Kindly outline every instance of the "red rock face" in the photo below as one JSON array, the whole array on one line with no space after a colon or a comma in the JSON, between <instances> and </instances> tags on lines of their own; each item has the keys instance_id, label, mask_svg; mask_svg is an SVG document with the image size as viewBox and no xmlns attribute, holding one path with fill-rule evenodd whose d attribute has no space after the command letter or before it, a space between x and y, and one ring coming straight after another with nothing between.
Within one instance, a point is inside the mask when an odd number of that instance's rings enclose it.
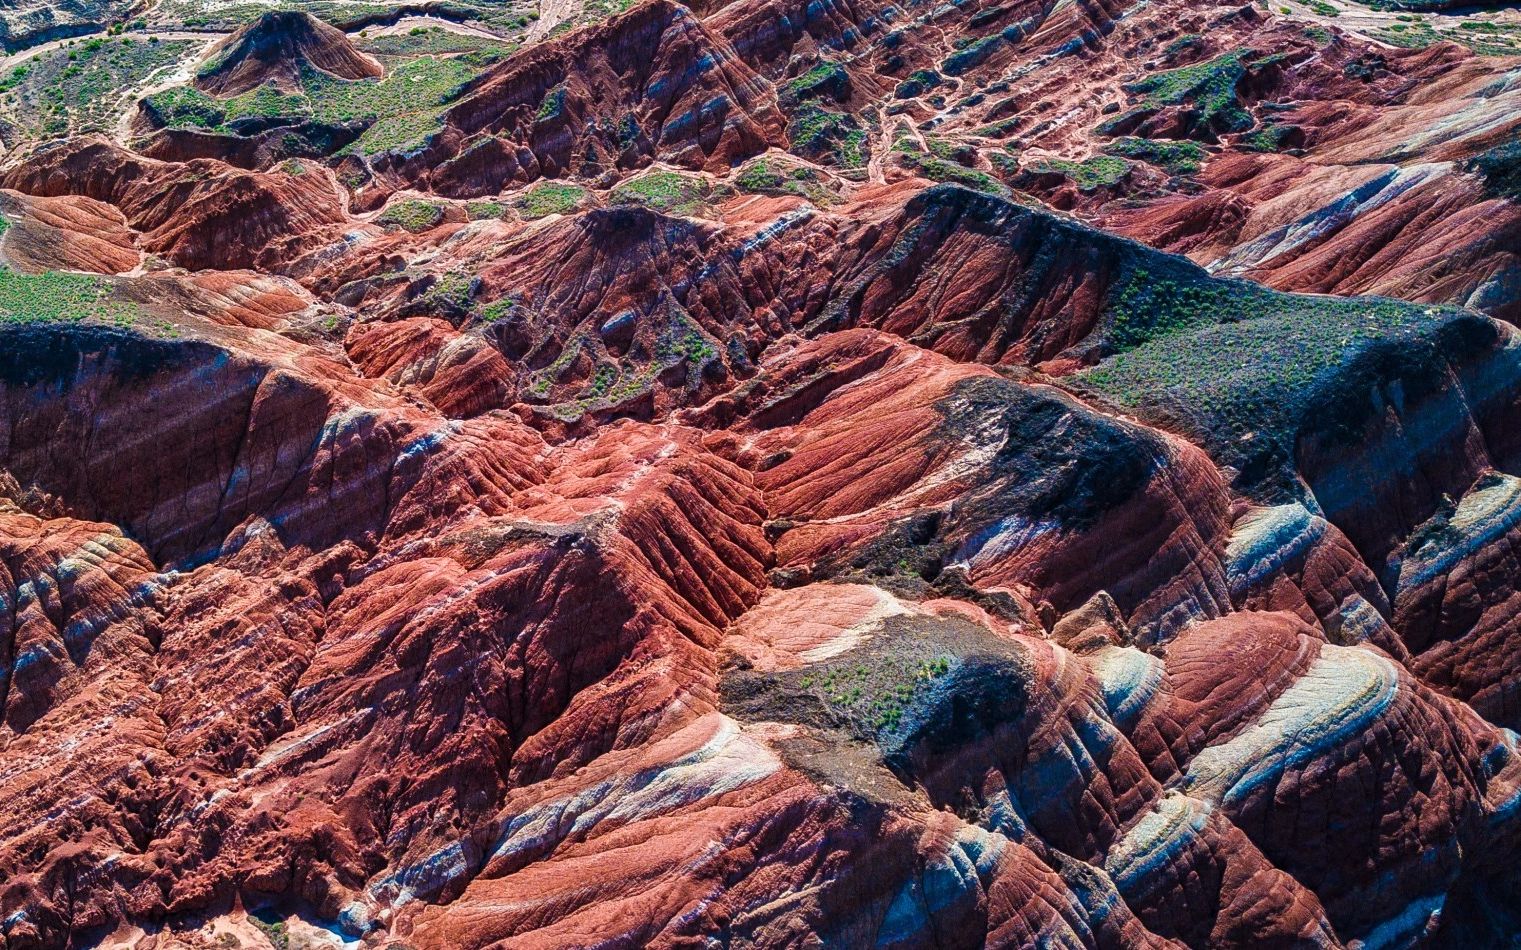
<instances>
[{"instance_id":1,"label":"red rock face","mask_svg":"<svg viewBox=\"0 0 1521 950\"><path fill-rule=\"evenodd\" d=\"M306 249L326 243L344 221L343 206L331 180L324 175L292 175L282 172L246 172L206 158L182 164L148 160L101 139L78 139L51 147L0 177L4 186L34 197L81 196L116 207L139 237L142 248L190 270L274 265Z\"/></svg>"},{"instance_id":2,"label":"red rock face","mask_svg":"<svg viewBox=\"0 0 1521 950\"><path fill-rule=\"evenodd\" d=\"M5 248L5 258L19 268L33 272L57 269L116 274L136 269L141 259L136 240L117 209L91 199L73 196L37 199L11 192L3 197L7 220L12 222Z\"/></svg>"},{"instance_id":3,"label":"red rock face","mask_svg":"<svg viewBox=\"0 0 1521 950\"><path fill-rule=\"evenodd\" d=\"M449 111L443 132L420 155L392 163L398 176L410 184L425 183L440 194L464 198L494 194L508 184L643 165L655 156L686 168L720 170L785 140L773 90L749 69L725 42L682 6L661 2L647 4L575 41L550 42L482 77L470 96Z\"/></svg>"},{"instance_id":4,"label":"red rock face","mask_svg":"<svg viewBox=\"0 0 1521 950\"><path fill-rule=\"evenodd\" d=\"M359 80L382 76L381 65L355 48L343 32L306 13L287 11L273 11L263 15L214 46L195 78L196 87L215 96L230 97L249 92L269 82L291 91L299 89L301 68L315 69L341 79Z\"/></svg>"},{"instance_id":5,"label":"red rock face","mask_svg":"<svg viewBox=\"0 0 1521 950\"><path fill-rule=\"evenodd\" d=\"M16 149L0 170L0 948L27 948L770 946L1503 947L1521 934L1520 724L1521 346L1514 328L1514 200L1503 195L1511 87L1496 63L1449 44L1402 52L1374 46L1359 12L1338 33L1244 6L734 2L691 9L655 0L486 61L465 85L426 107L439 124L415 149L275 163L272 140L176 128L136 147L99 134ZM222 42L217 95L318 69L365 84L369 52L398 63L408 24L374 47L303 15L273 14ZM1172 150L1129 159L1120 180L1066 167L1125 138ZM1210 66L1223 99L1167 99L1146 76Z\"/></svg>"}]
</instances>

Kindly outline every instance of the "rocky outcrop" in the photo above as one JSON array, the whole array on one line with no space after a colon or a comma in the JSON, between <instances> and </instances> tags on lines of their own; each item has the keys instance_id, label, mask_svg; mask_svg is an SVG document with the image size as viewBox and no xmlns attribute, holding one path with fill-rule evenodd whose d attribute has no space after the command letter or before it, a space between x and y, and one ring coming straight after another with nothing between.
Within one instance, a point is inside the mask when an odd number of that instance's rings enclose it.
<instances>
[{"instance_id":1,"label":"rocky outcrop","mask_svg":"<svg viewBox=\"0 0 1521 950\"><path fill-rule=\"evenodd\" d=\"M325 243L346 219L333 180L320 172L298 175L283 171L255 172L234 168L216 160L202 159L182 164L149 160L98 137L45 146L0 175L0 185L36 197L81 196L119 208L143 249L191 269L272 266L303 251Z\"/></svg>"},{"instance_id":2,"label":"rocky outcrop","mask_svg":"<svg viewBox=\"0 0 1521 950\"><path fill-rule=\"evenodd\" d=\"M508 184L573 174L593 176L609 170L635 168L657 158L683 167L719 171L786 139L774 92L728 46L685 8L663 0L641 5L605 24L545 44L516 57L477 80L474 91L445 114L445 127L418 154L383 158L377 166L413 184L425 184L440 193L461 197L494 194Z\"/></svg>"}]
</instances>

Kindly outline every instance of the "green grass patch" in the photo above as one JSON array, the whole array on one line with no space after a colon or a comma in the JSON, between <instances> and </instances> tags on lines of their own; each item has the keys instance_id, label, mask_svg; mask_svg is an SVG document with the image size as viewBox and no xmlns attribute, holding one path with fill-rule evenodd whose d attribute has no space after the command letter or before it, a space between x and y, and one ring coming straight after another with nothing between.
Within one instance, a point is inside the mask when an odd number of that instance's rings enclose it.
<instances>
[{"instance_id":1,"label":"green grass patch","mask_svg":"<svg viewBox=\"0 0 1521 950\"><path fill-rule=\"evenodd\" d=\"M918 153L906 153L904 159L906 164L924 177L932 181L954 183L989 194L1003 194L1003 187L987 173L974 169L966 168L956 163Z\"/></svg>"},{"instance_id":2,"label":"green grass patch","mask_svg":"<svg viewBox=\"0 0 1521 950\"><path fill-rule=\"evenodd\" d=\"M479 70L460 59L426 56L395 66L383 79L341 80L311 68L302 71L300 94L286 94L270 83L229 99L216 99L187 86L161 91L148 99L149 108L168 126L202 128L227 134L236 132L240 120L257 119L263 125L296 123L309 120L329 124L359 122L368 126L362 136L339 153L377 154L389 151L408 151L420 146L427 136L441 127L441 114Z\"/></svg>"},{"instance_id":3,"label":"green grass patch","mask_svg":"<svg viewBox=\"0 0 1521 950\"><path fill-rule=\"evenodd\" d=\"M1144 161L1163 169L1174 175L1185 175L1197 172L1209 154L1202 146L1190 141L1157 140L1129 137L1116 140L1106 145L1104 151L1110 155Z\"/></svg>"},{"instance_id":4,"label":"green grass patch","mask_svg":"<svg viewBox=\"0 0 1521 950\"><path fill-rule=\"evenodd\" d=\"M9 324L52 323L75 323L92 320L120 327L132 327L142 312L137 304L112 298L112 285L103 279L89 275L57 272L28 275L0 267L0 323Z\"/></svg>"},{"instance_id":5,"label":"green grass patch","mask_svg":"<svg viewBox=\"0 0 1521 950\"><path fill-rule=\"evenodd\" d=\"M826 109L811 101L803 103L793 110L789 130L795 152L807 158L849 169L864 167L868 159L867 133L854 116Z\"/></svg>"},{"instance_id":6,"label":"green grass patch","mask_svg":"<svg viewBox=\"0 0 1521 950\"><path fill-rule=\"evenodd\" d=\"M1154 108L1172 105L1189 105L1198 110L1202 122L1223 131L1241 131L1251 126L1251 117L1237 101L1237 85L1246 74L1245 51L1238 50L1215 58L1206 62L1154 74L1126 87L1128 91L1144 96L1148 105Z\"/></svg>"},{"instance_id":7,"label":"green grass patch","mask_svg":"<svg viewBox=\"0 0 1521 950\"><path fill-rule=\"evenodd\" d=\"M692 326L684 321L679 320L670 327L657 344L656 356L658 360L664 363L671 363L685 360L695 364L700 364L716 356L716 350L710 342Z\"/></svg>"},{"instance_id":8,"label":"green grass patch","mask_svg":"<svg viewBox=\"0 0 1521 950\"><path fill-rule=\"evenodd\" d=\"M1292 461L1295 438L1304 426L1316 422L1312 408L1340 398L1357 400L1374 383L1350 368L1375 347L1393 353L1420 352L1436 329L1456 312L1376 298L1338 298L1285 294L1242 281L1215 280L1183 270L1154 274L1139 266L1123 281L1106 309L1103 338L1113 355L1073 378L1079 387L1095 391L1145 415L1157 417L1204 441L1218 461L1236 468L1248 484L1266 479L1281 488L1287 483L1277 476Z\"/></svg>"},{"instance_id":9,"label":"green grass patch","mask_svg":"<svg viewBox=\"0 0 1521 950\"><path fill-rule=\"evenodd\" d=\"M1096 156L1080 162L1058 159L1043 159L1030 164L1029 170L1038 174L1058 174L1072 181L1081 190L1085 192L1116 185L1129 174L1131 167L1125 160L1111 156Z\"/></svg>"},{"instance_id":10,"label":"green grass patch","mask_svg":"<svg viewBox=\"0 0 1521 950\"><path fill-rule=\"evenodd\" d=\"M553 182L537 184L518 200L518 206L522 214L528 218L538 218L553 214L565 214L575 209L584 199L586 194L585 189L575 185Z\"/></svg>"},{"instance_id":11,"label":"green grass patch","mask_svg":"<svg viewBox=\"0 0 1521 950\"><path fill-rule=\"evenodd\" d=\"M507 209L507 205L501 202L493 201L473 201L466 204L467 215L471 221L479 220L498 219L505 216Z\"/></svg>"},{"instance_id":12,"label":"green grass patch","mask_svg":"<svg viewBox=\"0 0 1521 950\"><path fill-rule=\"evenodd\" d=\"M765 158L759 158L742 167L735 179L735 185L745 191L764 192L779 191L786 185L787 179L778 168Z\"/></svg>"},{"instance_id":13,"label":"green grass patch","mask_svg":"<svg viewBox=\"0 0 1521 950\"><path fill-rule=\"evenodd\" d=\"M479 309L478 317L481 322L488 324L499 322L509 316L518 303L514 298L508 296L489 303Z\"/></svg>"},{"instance_id":14,"label":"green grass patch","mask_svg":"<svg viewBox=\"0 0 1521 950\"><path fill-rule=\"evenodd\" d=\"M829 97L838 99L843 97L848 90L849 78L845 70L835 63L825 62L815 66L807 72L785 84L783 92L799 99Z\"/></svg>"},{"instance_id":15,"label":"green grass patch","mask_svg":"<svg viewBox=\"0 0 1521 950\"><path fill-rule=\"evenodd\" d=\"M541 122L551 120L558 117L562 112L566 94L566 87L562 84L551 89L545 96L536 112L536 120Z\"/></svg>"},{"instance_id":16,"label":"green grass patch","mask_svg":"<svg viewBox=\"0 0 1521 950\"><path fill-rule=\"evenodd\" d=\"M658 211L669 213L693 213L701 207L707 190L705 183L700 179L673 172L656 170L622 183L613 190L611 198L614 203L642 205Z\"/></svg>"},{"instance_id":17,"label":"green grass patch","mask_svg":"<svg viewBox=\"0 0 1521 950\"><path fill-rule=\"evenodd\" d=\"M814 169L800 165L784 165L763 157L751 161L742 167L734 179L735 186L743 191L755 193L796 195L817 204L827 204L835 198L834 194L819 181L819 175Z\"/></svg>"},{"instance_id":18,"label":"green grass patch","mask_svg":"<svg viewBox=\"0 0 1521 950\"><path fill-rule=\"evenodd\" d=\"M471 34L460 33L441 27L416 27L403 34L388 34L359 39L356 45L364 51L387 57L407 57L469 53L495 53L505 56L517 48L512 44Z\"/></svg>"},{"instance_id":19,"label":"green grass patch","mask_svg":"<svg viewBox=\"0 0 1521 950\"><path fill-rule=\"evenodd\" d=\"M38 56L8 73L0 83L0 112L21 134L18 138L32 140L93 132L110 132L117 117L131 105L131 92L188 56L200 45L192 41L167 41L152 43L139 39L124 37L76 42Z\"/></svg>"},{"instance_id":20,"label":"green grass patch","mask_svg":"<svg viewBox=\"0 0 1521 950\"><path fill-rule=\"evenodd\" d=\"M248 920L265 936L273 950L290 950L291 942L286 923L282 920L268 920L256 915L249 915Z\"/></svg>"},{"instance_id":21,"label":"green grass patch","mask_svg":"<svg viewBox=\"0 0 1521 950\"><path fill-rule=\"evenodd\" d=\"M475 289L475 281L470 275L452 272L438 277L433 284L422 296L419 302L427 308L448 313L451 312L465 314L471 310Z\"/></svg>"},{"instance_id":22,"label":"green grass patch","mask_svg":"<svg viewBox=\"0 0 1521 950\"><path fill-rule=\"evenodd\" d=\"M376 219L376 222L387 228L397 228L414 233L420 233L436 226L442 221L444 209L438 204L416 199L409 199L389 205Z\"/></svg>"},{"instance_id":23,"label":"green grass patch","mask_svg":"<svg viewBox=\"0 0 1521 950\"><path fill-rule=\"evenodd\" d=\"M944 77L932 70L925 70L921 69L913 72L895 87L894 97L901 100L917 97L945 82Z\"/></svg>"},{"instance_id":24,"label":"green grass patch","mask_svg":"<svg viewBox=\"0 0 1521 950\"><path fill-rule=\"evenodd\" d=\"M1247 151L1262 152L1278 152L1286 148L1296 128L1290 125L1271 123L1243 137L1238 144Z\"/></svg>"}]
</instances>

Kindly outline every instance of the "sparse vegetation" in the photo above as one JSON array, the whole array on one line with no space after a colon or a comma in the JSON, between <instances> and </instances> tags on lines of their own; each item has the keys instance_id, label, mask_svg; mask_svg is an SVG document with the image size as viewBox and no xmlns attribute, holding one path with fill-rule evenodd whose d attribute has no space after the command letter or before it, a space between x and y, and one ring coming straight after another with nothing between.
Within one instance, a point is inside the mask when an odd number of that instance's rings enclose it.
<instances>
[{"instance_id":1,"label":"sparse vegetation","mask_svg":"<svg viewBox=\"0 0 1521 950\"><path fill-rule=\"evenodd\" d=\"M1400 22L1372 31L1372 35L1382 42L1401 48L1423 48L1437 42L1446 41L1458 43L1481 55L1507 56L1521 54L1521 24L1485 19L1480 15L1461 20L1455 26L1438 28L1420 16L1406 14L1396 17Z\"/></svg>"},{"instance_id":2,"label":"sparse vegetation","mask_svg":"<svg viewBox=\"0 0 1521 950\"><path fill-rule=\"evenodd\" d=\"M1275 152L1283 150L1295 133L1295 127L1283 124L1270 123L1257 130L1241 138L1238 144L1245 150L1260 152Z\"/></svg>"},{"instance_id":3,"label":"sparse vegetation","mask_svg":"<svg viewBox=\"0 0 1521 950\"><path fill-rule=\"evenodd\" d=\"M932 152L925 152L911 135L902 132L895 139L893 145L894 154L901 163L924 177L933 181L959 184L985 193L996 194L1005 193L1005 188L987 173L967 167L947 158L955 153L949 143L930 137L926 139L926 145Z\"/></svg>"},{"instance_id":4,"label":"sparse vegetation","mask_svg":"<svg viewBox=\"0 0 1521 950\"><path fill-rule=\"evenodd\" d=\"M476 280L469 275L451 272L438 277L420 299L420 303L432 310L466 313L470 310L476 287Z\"/></svg>"},{"instance_id":5,"label":"sparse vegetation","mask_svg":"<svg viewBox=\"0 0 1521 950\"><path fill-rule=\"evenodd\" d=\"M1164 56L1171 59L1186 51L1203 48L1205 39L1199 34L1191 33L1179 37L1170 42L1164 49Z\"/></svg>"},{"instance_id":6,"label":"sparse vegetation","mask_svg":"<svg viewBox=\"0 0 1521 950\"><path fill-rule=\"evenodd\" d=\"M466 203L466 212L470 220L498 219L506 215L507 207L504 203L496 201L474 201Z\"/></svg>"},{"instance_id":7,"label":"sparse vegetation","mask_svg":"<svg viewBox=\"0 0 1521 950\"><path fill-rule=\"evenodd\" d=\"M392 57L408 57L465 53L486 53L504 56L511 53L516 46L473 34L467 34L434 26L414 28L403 34L385 34L370 38L361 38L357 45L363 50L378 55Z\"/></svg>"},{"instance_id":8,"label":"sparse vegetation","mask_svg":"<svg viewBox=\"0 0 1521 950\"><path fill-rule=\"evenodd\" d=\"M793 112L789 132L795 149L799 154L814 160L831 163L847 169L861 168L866 164L868 156L866 131L853 116L825 109L811 101L800 104Z\"/></svg>"},{"instance_id":9,"label":"sparse vegetation","mask_svg":"<svg viewBox=\"0 0 1521 950\"><path fill-rule=\"evenodd\" d=\"M236 133L242 120L257 119L261 125L314 121L327 124L362 123L368 126L361 137L342 151L367 154L414 149L440 127L442 112L477 70L458 58L423 57L399 65L379 80L344 81L309 68L302 73L301 94L286 94L270 83L229 99L216 99L186 85L155 94L147 100L150 108L170 127L196 127L224 133Z\"/></svg>"},{"instance_id":10,"label":"sparse vegetation","mask_svg":"<svg viewBox=\"0 0 1521 950\"><path fill-rule=\"evenodd\" d=\"M585 11L593 22L619 15L634 6L635 0L588 0Z\"/></svg>"},{"instance_id":11,"label":"sparse vegetation","mask_svg":"<svg viewBox=\"0 0 1521 950\"><path fill-rule=\"evenodd\" d=\"M1106 154L1144 161L1177 175L1191 174L1198 171L1208 156L1206 150L1195 142L1125 137L1105 145Z\"/></svg>"},{"instance_id":12,"label":"sparse vegetation","mask_svg":"<svg viewBox=\"0 0 1521 950\"><path fill-rule=\"evenodd\" d=\"M716 355L716 351L706 338L689 324L683 321L677 321L662 338L657 347L657 357L661 362L668 363L685 360L695 364L700 364Z\"/></svg>"},{"instance_id":13,"label":"sparse vegetation","mask_svg":"<svg viewBox=\"0 0 1521 950\"><path fill-rule=\"evenodd\" d=\"M1222 131L1241 131L1251 126L1251 117L1237 101L1237 86L1246 73L1245 51L1237 50L1202 63L1157 73L1127 87L1128 91L1144 96L1149 107L1156 108L1171 105L1187 104L1199 110L1201 123Z\"/></svg>"},{"instance_id":14,"label":"sparse vegetation","mask_svg":"<svg viewBox=\"0 0 1521 950\"><path fill-rule=\"evenodd\" d=\"M277 0L267 3L208 4L202 0L164 0L155 11L162 20L188 28L230 32L271 9L301 10L347 31L355 30L367 22L384 21L396 8L391 5L350 0ZM525 25L536 13L531 5L525 2L486 0L439 0L430 5L430 11L441 17L458 22L477 21L505 32Z\"/></svg>"},{"instance_id":15,"label":"sparse vegetation","mask_svg":"<svg viewBox=\"0 0 1521 950\"><path fill-rule=\"evenodd\" d=\"M273 950L290 950L291 944L287 926L283 920L267 920L257 915L250 915L248 919L266 938Z\"/></svg>"},{"instance_id":16,"label":"sparse vegetation","mask_svg":"<svg viewBox=\"0 0 1521 950\"><path fill-rule=\"evenodd\" d=\"M873 664L861 662L828 668L816 674L804 674L798 685L820 698L837 716L865 719L876 731L890 732L897 729L902 722L905 711L914 701L919 692L950 671L953 660L943 655L927 659L894 658L883 663Z\"/></svg>"},{"instance_id":17,"label":"sparse vegetation","mask_svg":"<svg viewBox=\"0 0 1521 950\"><path fill-rule=\"evenodd\" d=\"M835 196L818 181L819 176L815 170L802 165L790 166L780 165L767 158L763 157L751 161L741 168L734 180L735 186L744 191L777 194L790 194L802 197L817 204L828 204Z\"/></svg>"},{"instance_id":18,"label":"sparse vegetation","mask_svg":"<svg viewBox=\"0 0 1521 950\"><path fill-rule=\"evenodd\" d=\"M562 349L553 362L535 374L529 388L531 392L541 396L547 394L551 387L558 378L571 364L581 352L586 342L578 335L572 337ZM508 311L514 305L508 303Z\"/></svg>"},{"instance_id":19,"label":"sparse vegetation","mask_svg":"<svg viewBox=\"0 0 1521 950\"><path fill-rule=\"evenodd\" d=\"M1514 140L1494 147L1480 154L1469 163L1469 167L1481 175L1484 180L1486 190L1490 195L1521 201L1521 139Z\"/></svg>"},{"instance_id":20,"label":"sparse vegetation","mask_svg":"<svg viewBox=\"0 0 1521 950\"><path fill-rule=\"evenodd\" d=\"M519 199L518 206L525 218L538 218L553 214L563 214L572 210L582 202L586 193L584 189L576 185L553 182L537 184Z\"/></svg>"},{"instance_id":21,"label":"sparse vegetation","mask_svg":"<svg viewBox=\"0 0 1521 950\"><path fill-rule=\"evenodd\" d=\"M536 112L536 119L541 122L552 120L560 115L565 101L566 91L564 84L553 88L546 93Z\"/></svg>"},{"instance_id":22,"label":"sparse vegetation","mask_svg":"<svg viewBox=\"0 0 1521 950\"><path fill-rule=\"evenodd\" d=\"M960 184L978 191L993 194L1003 193L1004 189L997 181L983 171L966 168L956 163L937 158L926 156L921 153L906 153L904 162L924 177L933 181Z\"/></svg>"},{"instance_id":23,"label":"sparse vegetation","mask_svg":"<svg viewBox=\"0 0 1521 950\"><path fill-rule=\"evenodd\" d=\"M825 62L815 66L807 72L787 83L784 92L799 99L824 97L842 98L848 88L849 78L844 69L835 63Z\"/></svg>"},{"instance_id":24,"label":"sparse vegetation","mask_svg":"<svg viewBox=\"0 0 1521 950\"><path fill-rule=\"evenodd\" d=\"M700 208L707 191L706 184L700 179L678 173L656 170L624 182L615 188L611 195L613 203L638 204L663 212L685 214L693 213Z\"/></svg>"},{"instance_id":25,"label":"sparse vegetation","mask_svg":"<svg viewBox=\"0 0 1521 950\"><path fill-rule=\"evenodd\" d=\"M1135 409L1155 414L1203 439L1223 462L1245 472L1248 482L1266 477L1292 457L1292 444L1311 404L1365 389L1343 378L1354 361L1375 346L1415 358L1431 345L1432 334L1453 312L1374 298L1333 298L1284 294L1252 284L1176 274L1154 276L1139 268L1123 283L1108 309L1106 341L1116 354L1074 378L1080 384Z\"/></svg>"},{"instance_id":26,"label":"sparse vegetation","mask_svg":"<svg viewBox=\"0 0 1521 950\"><path fill-rule=\"evenodd\" d=\"M59 272L26 275L0 267L0 324L52 323L75 323L90 320L121 327L133 326L142 312L137 304L112 297L112 284L104 279L88 275Z\"/></svg>"},{"instance_id":27,"label":"sparse vegetation","mask_svg":"<svg viewBox=\"0 0 1521 950\"><path fill-rule=\"evenodd\" d=\"M735 180L736 185L743 190L752 191L779 191L786 183L786 179L765 157L750 162L740 170Z\"/></svg>"},{"instance_id":28,"label":"sparse vegetation","mask_svg":"<svg viewBox=\"0 0 1521 950\"><path fill-rule=\"evenodd\" d=\"M1109 156L1096 156L1080 162L1057 159L1045 159L1034 162L1029 167L1031 171L1040 174L1058 174L1070 179L1081 191L1091 191L1105 187L1111 187L1122 181L1130 173L1131 165L1122 159Z\"/></svg>"},{"instance_id":29,"label":"sparse vegetation","mask_svg":"<svg viewBox=\"0 0 1521 950\"><path fill-rule=\"evenodd\" d=\"M945 82L944 77L934 71L921 69L914 72L896 86L894 93L896 99L908 99L917 97Z\"/></svg>"},{"instance_id":30,"label":"sparse vegetation","mask_svg":"<svg viewBox=\"0 0 1521 950\"><path fill-rule=\"evenodd\" d=\"M189 54L199 45L191 41L145 42L128 37L111 39L97 38L42 54L25 64L15 68L0 81L0 110L27 138L45 138L111 130L115 120L130 104L130 93Z\"/></svg>"},{"instance_id":31,"label":"sparse vegetation","mask_svg":"<svg viewBox=\"0 0 1521 950\"><path fill-rule=\"evenodd\" d=\"M517 301L510 296L493 301L478 310L478 316L481 322L488 324L495 323L507 317L517 305Z\"/></svg>"},{"instance_id":32,"label":"sparse vegetation","mask_svg":"<svg viewBox=\"0 0 1521 950\"><path fill-rule=\"evenodd\" d=\"M443 207L437 204L417 199L409 199L389 205L376 219L377 223L389 228L398 228L414 233L420 233L438 225L443 218Z\"/></svg>"}]
</instances>

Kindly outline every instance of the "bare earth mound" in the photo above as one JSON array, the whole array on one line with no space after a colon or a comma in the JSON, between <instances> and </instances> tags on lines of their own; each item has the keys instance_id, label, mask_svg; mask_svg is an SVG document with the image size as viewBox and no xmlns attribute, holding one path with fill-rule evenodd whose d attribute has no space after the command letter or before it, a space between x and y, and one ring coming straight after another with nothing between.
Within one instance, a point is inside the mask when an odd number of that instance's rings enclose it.
<instances>
[{"instance_id":1,"label":"bare earth mound","mask_svg":"<svg viewBox=\"0 0 1521 950\"><path fill-rule=\"evenodd\" d=\"M302 67L313 68L343 79L355 80L380 77L384 71L378 62L356 49L344 33L306 13L297 11L270 11L231 35L213 49L195 77L196 88L219 97L236 96L270 82L287 91L298 90Z\"/></svg>"}]
</instances>

